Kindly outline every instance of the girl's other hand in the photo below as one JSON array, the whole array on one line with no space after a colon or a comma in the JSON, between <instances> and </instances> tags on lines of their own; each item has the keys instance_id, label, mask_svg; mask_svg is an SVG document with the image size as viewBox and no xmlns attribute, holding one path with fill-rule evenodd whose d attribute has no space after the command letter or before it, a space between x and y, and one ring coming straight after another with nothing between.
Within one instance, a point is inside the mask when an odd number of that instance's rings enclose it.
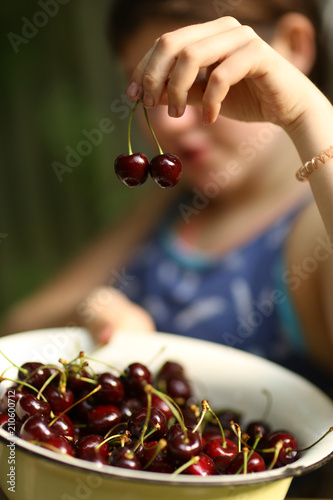
<instances>
[{"instance_id":1,"label":"girl's other hand","mask_svg":"<svg viewBox=\"0 0 333 500\"><path fill-rule=\"evenodd\" d=\"M78 323L90 330L94 338L101 344L107 343L111 338L114 332L118 330L126 330L152 332L156 330L153 319L144 309L132 302L121 292L109 287L100 287L93 290L78 306L76 312L76 318Z\"/></svg>"}]
</instances>

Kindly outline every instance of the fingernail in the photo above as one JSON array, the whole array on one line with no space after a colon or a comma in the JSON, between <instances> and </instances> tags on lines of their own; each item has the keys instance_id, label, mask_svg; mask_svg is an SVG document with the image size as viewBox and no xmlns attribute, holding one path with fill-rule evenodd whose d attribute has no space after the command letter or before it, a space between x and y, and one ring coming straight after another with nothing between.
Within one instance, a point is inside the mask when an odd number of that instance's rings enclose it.
<instances>
[{"instance_id":1,"label":"fingernail","mask_svg":"<svg viewBox=\"0 0 333 500\"><path fill-rule=\"evenodd\" d=\"M209 112L205 111L203 114L203 123L207 125L209 125L211 122L211 116Z\"/></svg>"},{"instance_id":2,"label":"fingernail","mask_svg":"<svg viewBox=\"0 0 333 500\"><path fill-rule=\"evenodd\" d=\"M172 105L168 107L168 113L170 117L178 117L178 112L176 107Z\"/></svg>"},{"instance_id":3,"label":"fingernail","mask_svg":"<svg viewBox=\"0 0 333 500\"><path fill-rule=\"evenodd\" d=\"M128 87L126 93L128 98L133 99L139 97L139 88L136 82L131 82Z\"/></svg>"},{"instance_id":4,"label":"fingernail","mask_svg":"<svg viewBox=\"0 0 333 500\"><path fill-rule=\"evenodd\" d=\"M145 106L148 107L153 107L154 105L154 101L153 97L149 94L145 93L144 96L143 101Z\"/></svg>"}]
</instances>

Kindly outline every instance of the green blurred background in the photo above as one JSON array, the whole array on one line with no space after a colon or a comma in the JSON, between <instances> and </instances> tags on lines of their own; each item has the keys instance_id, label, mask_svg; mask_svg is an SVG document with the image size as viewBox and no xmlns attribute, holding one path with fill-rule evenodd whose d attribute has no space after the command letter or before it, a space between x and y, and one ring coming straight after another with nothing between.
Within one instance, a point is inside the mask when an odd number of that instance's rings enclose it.
<instances>
[{"instance_id":1,"label":"green blurred background","mask_svg":"<svg viewBox=\"0 0 333 500\"><path fill-rule=\"evenodd\" d=\"M31 1L17 0L2 4L1 19L1 76L0 85L2 114L0 140L0 317L17 300L31 292L49 278L84 246L115 220L120 212L142 195L142 191L129 190L116 179L113 170L114 157L127 151L127 128L130 103L124 97L125 84L106 42L106 20L111 0L69 0L49 1L59 7L59 12L47 15L41 5L48 4L48 0ZM90 136L91 147L83 131L89 132L100 127L101 120L107 127L103 135ZM68 171L66 155L74 150L79 153L75 160L77 166ZM139 149L141 140L136 133L133 141ZM62 173L60 164L64 165L67 170Z\"/></svg>"},{"instance_id":2,"label":"green blurred background","mask_svg":"<svg viewBox=\"0 0 333 500\"><path fill-rule=\"evenodd\" d=\"M1 67L0 89L1 93L0 174L0 319L11 304L30 293L47 280L83 247L103 231L118 217L121 212L145 192L145 186L139 190L129 190L116 179L113 170L114 157L127 150L128 103L124 97L125 84L107 45L106 38L106 20L111 0L16 0L3 2L1 12L1 41L0 45ZM110 119L115 130L104 134L99 145L81 145L87 138L83 133L98 128L104 119ZM78 150L82 153L73 170L57 174L53 166L55 161L66 166L66 154ZM58 5L58 12L47 15L41 5ZM141 149L142 138L135 133L135 148Z\"/></svg>"}]
</instances>

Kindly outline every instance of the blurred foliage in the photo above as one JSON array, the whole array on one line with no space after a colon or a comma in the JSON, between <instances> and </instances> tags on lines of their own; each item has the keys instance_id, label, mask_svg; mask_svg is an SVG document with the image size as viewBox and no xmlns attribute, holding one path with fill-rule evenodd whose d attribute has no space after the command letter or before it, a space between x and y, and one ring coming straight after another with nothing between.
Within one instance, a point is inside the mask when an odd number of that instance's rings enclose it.
<instances>
[{"instance_id":1,"label":"blurred foliage","mask_svg":"<svg viewBox=\"0 0 333 500\"><path fill-rule=\"evenodd\" d=\"M16 0L3 3L0 23L2 34L0 48L2 78L0 82L2 113L0 143L0 315L14 302L32 291L50 277L71 257L115 220L124 207L132 203L140 194L126 188L116 179L113 170L114 157L127 150L127 124L130 105L124 97L125 85L106 41L106 18L111 0L32 0ZM99 128L103 119L109 119L107 133L95 137L95 145L83 134ZM79 152L78 165L69 171L65 156L72 150ZM64 165L67 170L61 175L54 167L54 162Z\"/></svg>"}]
</instances>

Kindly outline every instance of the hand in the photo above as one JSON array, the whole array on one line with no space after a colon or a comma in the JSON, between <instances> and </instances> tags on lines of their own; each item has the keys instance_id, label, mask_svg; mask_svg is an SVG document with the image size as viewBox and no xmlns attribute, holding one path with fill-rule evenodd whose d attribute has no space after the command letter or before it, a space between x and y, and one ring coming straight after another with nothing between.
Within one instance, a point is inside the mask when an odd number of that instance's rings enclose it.
<instances>
[{"instance_id":1,"label":"hand","mask_svg":"<svg viewBox=\"0 0 333 500\"><path fill-rule=\"evenodd\" d=\"M167 104L170 116L178 117L182 115L187 104L201 104L203 111L203 121L208 124L214 122L220 113L231 118L246 121L271 121L286 128L294 123L303 115L313 93L320 93L311 82L296 68L265 42L249 26L243 26L236 20L230 17L224 17L207 23L185 27L161 36L143 58L134 70L127 94L129 98L136 99L142 98L147 107L153 107L162 103Z\"/></svg>"},{"instance_id":2,"label":"hand","mask_svg":"<svg viewBox=\"0 0 333 500\"><path fill-rule=\"evenodd\" d=\"M130 301L124 294L114 289L107 287L99 287L94 290L81 302L77 308L77 319L80 325L88 328L99 343L104 344L108 342L116 330L130 330L152 332L156 330L154 323L151 317L144 309Z\"/></svg>"}]
</instances>

